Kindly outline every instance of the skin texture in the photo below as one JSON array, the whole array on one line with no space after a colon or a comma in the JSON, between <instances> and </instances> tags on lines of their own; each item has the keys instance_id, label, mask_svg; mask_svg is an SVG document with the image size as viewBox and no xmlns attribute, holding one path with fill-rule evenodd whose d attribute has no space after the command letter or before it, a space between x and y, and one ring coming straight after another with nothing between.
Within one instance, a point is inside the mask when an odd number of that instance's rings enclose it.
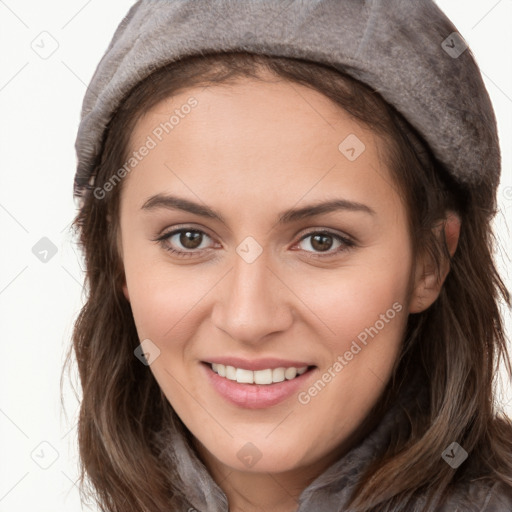
<instances>
[{"instance_id":1,"label":"skin texture","mask_svg":"<svg viewBox=\"0 0 512 512\"><path fill-rule=\"evenodd\" d=\"M161 352L149 367L172 406L195 437L197 447L210 472L229 497L230 510L296 510L296 498L311 481L350 448L369 411L378 400L390 376L400 347L408 314L422 311L434 302L449 268L446 264L438 281L430 262L414 258L407 223L407 213L382 159L384 142L317 91L276 79L272 83L241 79L229 85L189 89L157 105L139 120L132 135L131 150L138 148L161 122L193 96L199 103L124 179L121 201L119 246L126 272L125 295L130 302L140 340L150 339ZM281 403L264 409L250 410L230 404L214 390L205 377L201 361L228 355L250 359L274 357L304 361L316 366L303 387L306 391L351 345L357 336L394 306L399 311L318 394L305 404L299 402L296 394ZM367 205L374 213L341 210L280 225L276 221L282 211L339 198ZM221 215L225 222L169 208L142 209L142 205L154 194L171 194L208 206ZM187 249L179 233L161 244L154 239L182 227L204 231L199 249ZM328 238L326 251L333 256L323 258L321 245L303 235L327 230L354 241L354 245L336 253L342 242ZM351 133L365 144L365 150L352 162L337 147ZM262 253L250 264L235 251L248 235L262 247ZM453 254L458 241L459 219L450 213L445 227L449 251ZM262 457L249 469L236 454L249 441L257 448ZM196 254L181 258L167 251L168 247Z\"/></svg>"}]
</instances>

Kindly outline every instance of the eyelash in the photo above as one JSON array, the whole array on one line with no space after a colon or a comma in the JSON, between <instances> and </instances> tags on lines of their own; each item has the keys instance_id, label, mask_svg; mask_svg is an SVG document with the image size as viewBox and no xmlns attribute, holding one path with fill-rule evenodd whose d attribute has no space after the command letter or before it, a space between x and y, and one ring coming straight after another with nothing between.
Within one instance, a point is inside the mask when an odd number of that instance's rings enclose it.
<instances>
[{"instance_id":1,"label":"eyelash","mask_svg":"<svg viewBox=\"0 0 512 512\"><path fill-rule=\"evenodd\" d=\"M326 253L317 253L310 251L305 251L311 254L316 258L327 258L335 256L349 250L355 246L355 242L348 238L326 230L316 230L305 233L295 245L312 236L317 234L330 236L339 241L342 245L337 250ZM209 238L209 235L200 229L190 228L184 227L164 234L152 241L157 242L167 251L178 257L191 257L199 254L208 249L182 251L171 248L167 244L170 238L174 235L189 231L202 234Z\"/></svg>"}]
</instances>

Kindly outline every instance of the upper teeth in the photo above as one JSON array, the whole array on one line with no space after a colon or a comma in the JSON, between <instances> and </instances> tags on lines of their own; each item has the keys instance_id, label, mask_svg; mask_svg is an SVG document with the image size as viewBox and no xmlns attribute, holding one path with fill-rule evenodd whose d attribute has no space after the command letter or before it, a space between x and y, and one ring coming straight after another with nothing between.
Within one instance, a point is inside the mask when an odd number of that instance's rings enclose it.
<instances>
[{"instance_id":1,"label":"upper teeth","mask_svg":"<svg viewBox=\"0 0 512 512\"><path fill-rule=\"evenodd\" d=\"M290 380L303 373L307 370L307 366L301 367L302 368L290 367L287 368L281 367L273 369L268 369L253 371L222 364L212 363L212 368L219 376L224 377L230 380L235 380L239 383L271 384L284 381L285 379Z\"/></svg>"}]
</instances>

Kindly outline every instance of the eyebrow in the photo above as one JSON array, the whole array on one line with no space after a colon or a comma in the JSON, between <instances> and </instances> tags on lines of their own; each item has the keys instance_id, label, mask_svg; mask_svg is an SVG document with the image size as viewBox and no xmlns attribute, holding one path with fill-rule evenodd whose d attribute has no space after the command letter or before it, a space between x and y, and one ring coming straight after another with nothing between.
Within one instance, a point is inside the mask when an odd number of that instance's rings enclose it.
<instances>
[{"instance_id":1,"label":"eyebrow","mask_svg":"<svg viewBox=\"0 0 512 512\"><path fill-rule=\"evenodd\" d=\"M366 213L372 215L376 214L375 210L364 204L343 199L336 199L329 201L318 203L295 209L290 209L280 213L278 220L278 224L284 224L340 210ZM179 197L170 195L156 194L145 201L141 209L143 210L150 211L161 208L185 211L203 217L216 220L226 224L225 219L218 213L207 206Z\"/></svg>"}]
</instances>

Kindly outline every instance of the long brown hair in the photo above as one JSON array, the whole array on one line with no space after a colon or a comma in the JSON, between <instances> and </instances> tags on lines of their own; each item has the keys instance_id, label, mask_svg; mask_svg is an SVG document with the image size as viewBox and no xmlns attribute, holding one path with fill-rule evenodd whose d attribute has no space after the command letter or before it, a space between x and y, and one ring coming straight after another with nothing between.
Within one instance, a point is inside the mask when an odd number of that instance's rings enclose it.
<instances>
[{"instance_id":1,"label":"long brown hair","mask_svg":"<svg viewBox=\"0 0 512 512\"><path fill-rule=\"evenodd\" d=\"M458 248L450 263L450 270L437 301L424 312L410 315L401 351L387 392L388 402L418 376L427 388L428 404L413 404L408 412L410 425L406 435L399 435L367 471L352 499L355 511L407 510L408 501L421 492L433 503L457 483L480 477L512 487L512 422L495 408L493 389L500 361L505 360L507 373L512 374L499 308L500 297L510 307L510 297L493 263L494 241L490 223L496 212L495 193L484 185L471 188L455 183L404 118L369 87L328 66L299 59L278 58L239 52L197 55L157 69L130 91L111 119L95 169L95 184L83 193L83 205L74 222L85 259L87 299L74 327L73 345L83 393L78 426L82 498L92 497L106 512L167 511L172 496L178 492L173 485L173 468L163 468L152 435L171 422L186 431L147 367L139 363L133 353L139 342L130 307L122 292L123 268L116 242L119 228L119 203L122 181L99 200L92 189L104 186L127 159L131 132L138 119L156 103L188 87L232 82L238 77L261 79L259 70L265 69L282 79L308 86L324 94L385 140L385 161L407 209L415 254L428 253L438 265L449 256L444 239L436 236L432 228L444 219L447 209L459 212L462 224ZM440 458L441 452L455 440L471 455L469 460L455 471ZM71 360L71 348L66 363Z\"/></svg>"}]
</instances>

